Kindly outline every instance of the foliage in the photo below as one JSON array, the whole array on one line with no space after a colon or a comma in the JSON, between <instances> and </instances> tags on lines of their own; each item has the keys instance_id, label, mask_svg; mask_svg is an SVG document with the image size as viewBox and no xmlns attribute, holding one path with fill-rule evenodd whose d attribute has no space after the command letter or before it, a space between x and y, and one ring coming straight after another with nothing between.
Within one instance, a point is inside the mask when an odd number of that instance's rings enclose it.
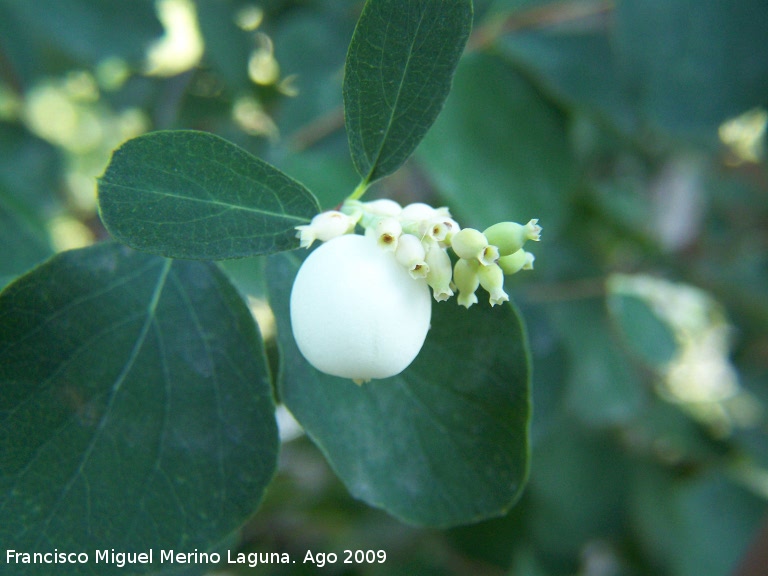
<instances>
[{"instance_id":1,"label":"foliage","mask_svg":"<svg viewBox=\"0 0 768 576\"><path fill-rule=\"evenodd\" d=\"M305 551L386 550L386 563L325 566L334 573L693 574L751 573L747 549L766 508L768 292L765 129L768 86L768 53L763 38L768 9L760 0L725 7L715 0L566 0L357 2L269 0L257 8L244 0L136 2L128 9L118 0L66 0L37 4L0 0L0 294L0 540L16 551L177 549L288 552L296 564L261 566L265 573L309 573ZM400 376L360 386L314 371L295 350L286 308L292 279L303 257L293 228L350 196L448 204L461 223L482 229L497 221L539 218L544 230L533 273L506 280L514 306L459 308L453 303L433 303L432 329L417 361ZM162 73L143 64L152 42L159 38L173 9L195 15L201 59ZM56 573L204 573L216 567L155 564L125 567L61 565ZM48 566L10 566L0 559L0 573L48 574Z\"/></svg>"}]
</instances>

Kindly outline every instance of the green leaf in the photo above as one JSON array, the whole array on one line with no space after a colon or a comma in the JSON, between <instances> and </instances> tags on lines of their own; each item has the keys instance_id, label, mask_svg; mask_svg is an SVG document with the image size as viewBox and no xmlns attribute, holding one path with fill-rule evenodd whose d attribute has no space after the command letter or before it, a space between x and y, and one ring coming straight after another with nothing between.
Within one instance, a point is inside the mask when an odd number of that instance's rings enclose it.
<instances>
[{"instance_id":1,"label":"green leaf","mask_svg":"<svg viewBox=\"0 0 768 576\"><path fill-rule=\"evenodd\" d=\"M612 318L622 332L625 341L632 351L648 364L660 369L665 367L668 363L674 359L678 351L678 345L672 328L652 310L650 303L635 295L616 293L609 293L608 302L608 308Z\"/></svg>"},{"instance_id":2,"label":"green leaf","mask_svg":"<svg viewBox=\"0 0 768 576\"><path fill-rule=\"evenodd\" d=\"M530 413L529 367L527 341L521 322L511 305L492 309L484 304L465 310L452 301L433 305L432 326L424 346L414 363L402 375L357 386L352 381L329 376L316 371L301 356L293 340L289 320L289 292L301 260L294 254L271 257L268 266L270 296L277 320L282 355L281 398L325 455L352 495L409 523L443 527L470 523L503 514L518 500L528 474L528 433Z\"/></svg>"},{"instance_id":3,"label":"green leaf","mask_svg":"<svg viewBox=\"0 0 768 576\"><path fill-rule=\"evenodd\" d=\"M549 305L549 312L557 329L560 333L568 353L570 366L565 399L569 407L583 422L595 427L625 424L634 418L645 400L645 390L643 382L613 335L603 300L590 299Z\"/></svg>"},{"instance_id":4,"label":"green leaf","mask_svg":"<svg viewBox=\"0 0 768 576\"><path fill-rule=\"evenodd\" d=\"M163 27L157 17L153 0L135 0L129 3L118 0L40 0L33 3L16 1L0 2L0 45L14 74L18 74L25 83L32 84L37 76L54 75L72 68L82 68L83 64L94 66L106 58L116 57L138 63L144 59L149 43L162 37Z\"/></svg>"},{"instance_id":5,"label":"green leaf","mask_svg":"<svg viewBox=\"0 0 768 576\"><path fill-rule=\"evenodd\" d=\"M616 4L612 26L586 28L565 26L508 34L501 39L499 47L521 65L550 93L571 107L588 111L610 121L634 139L642 129L651 128L655 131L717 145L717 127L723 120L764 104L768 86L768 49L764 40L768 6L763 0L746 0L729 6L717 0L626 0Z\"/></svg>"},{"instance_id":6,"label":"green leaf","mask_svg":"<svg viewBox=\"0 0 768 576\"><path fill-rule=\"evenodd\" d=\"M633 108L629 92L619 78L620 67L611 38L601 30L587 32L581 29L573 31L545 29L505 35L499 44L505 56L509 57L535 77L536 81L548 94L570 108L589 112L629 133L638 129L637 109Z\"/></svg>"},{"instance_id":7,"label":"green leaf","mask_svg":"<svg viewBox=\"0 0 768 576\"><path fill-rule=\"evenodd\" d=\"M765 41L765 30L768 19L768 4L762 0L743 0L730 6L716 0L627 0L617 3L614 44L622 67L622 80L627 90L636 95L640 114L656 129L717 143L717 128L720 123L751 108L765 105L768 88L768 47Z\"/></svg>"},{"instance_id":8,"label":"green leaf","mask_svg":"<svg viewBox=\"0 0 768 576\"><path fill-rule=\"evenodd\" d=\"M368 0L354 32L347 57L343 90L347 131L354 164L362 177L364 186L397 170L411 154L434 122L450 89L452 77L469 35L472 22L472 3L468 0L452 0L448 2L428 0L414 0L405 3L393 0Z\"/></svg>"},{"instance_id":9,"label":"green leaf","mask_svg":"<svg viewBox=\"0 0 768 576\"><path fill-rule=\"evenodd\" d=\"M417 157L461 221L481 229L502 220L526 221L538 217L549 235L558 227L566 212L568 194L575 182L575 164L568 142L566 118L560 111L548 104L520 74L499 58L483 54L473 54L463 59L457 70L453 90L441 115L419 149Z\"/></svg>"},{"instance_id":10,"label":"green leaf","mask_svg":"<svg viewBox=\"0 0 768 576\"><path fill-rule=\"evenodd\" d=\"M51 255L52 251L43 223L39 221L35 214L27 214L12 208L4 202L2 186L0 186L0 244L4 249L4 253L0 261L0 289L16 276Z\"/></svg>"},{"instance_id":11,"label":"green leaf","mask_svg":"<svg viewBox=\"0 0 768 576\"><path fill-rule=\"evenodd\" d=\"M256 510L275 469L278 446L274 410L260 338L247 307L219 269L212 263L169 260L134 252L118 244L108 243L60 254L10 285L0 295L0 536L6 548L31 552L88 551L103 549L142 551L150 549L208 550L223 540ZM91 563L84 565L58 565L56 574L122 574L120 567ZM50 566L17 566L17 574L49 573ZM157 565L138 565L136 571L158 570Z\"/></svg>"},{"instance_id":12,"label":"green leaf","mask_svg":"<svg viewBox=\"0 0 768 576\"><path fill-rule=\"evenodd\" d=\"M99 181L99 202L102 221L115 238L136 249L174 258L219 259L243 257L298 248L295 226L307 223L320 209L314 196L302 185L275 168L231 143L209 133L190 131L160 131L141 136L127 142L115 152L109 165Z\"/></svg>"},{"instance_id":13,"label":"green leaf","mask_svg":"<svg viewBox=\"0 0 768 576\"><path fill-rule=\"evenodd\" d=\"M53 192L60 186L59 173L61 166L60 155L50 144L34 136L20 126L0 122L0 200L0 244L3 248L0 258L0 288L17 276L53 254L45 222L60 210Z\"/></svg>"},{"instance_id":14,"label":"green leaf","mask_svg":"<svg viewBox=\"0 0 768 576\"><path fill-rule=\"evenodd\" d=\"M624 451L608 436L592 434L583 427L566 418L558 418L545 436L535 444L533 465L526 497L531 505L530 523L537 550L551 557L576 557L588 542L609 538L620 540L624 537L623 501L629 474L629 463Z\"/></svg>"},{"instance_id":15,"label":"green leaf","mask_svg":"<svg viewBox=\"0 0 768 576\"><path fill-rule=\"evenodd\" d=\"M627 508L631 523L636 529L640 545L657 565L667 566L669 573L684 576L713 576L739 573L737 569L749 546L759 532L765 509L765 500L728 479L728 475L710 470L688 477L673 476L670 471L652 466L645 466L638 473L630 488L631 503Z\"/></svg>"}]
</instances>

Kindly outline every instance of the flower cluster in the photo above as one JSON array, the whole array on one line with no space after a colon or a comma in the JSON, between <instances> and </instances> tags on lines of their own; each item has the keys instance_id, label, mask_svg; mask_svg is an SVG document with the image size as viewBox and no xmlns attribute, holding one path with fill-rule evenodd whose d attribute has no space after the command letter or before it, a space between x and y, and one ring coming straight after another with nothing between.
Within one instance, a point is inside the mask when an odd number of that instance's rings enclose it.
<instances>
[{"instance_id":1,"label":"flower cluster","mask_svg":"<svg viewBox=\"0 0 768 576\"><path fill-rule=\"evenodd\" d=\"M468 308L478 301L475 293L480 286L490 294L489 301L492 306L510 300L503 288L504 276L533 268L534 256L522 248L527 240L540 240L541 227L535 219L523 225L513 222L503 222L493 225L482 232L471 228L461 228L445 207L435 208L424 203L414 203L404 206L388 199L369 201L346 200L339 209L320 213L308 225L296 227L301 247L310 247L316 240L325 241L354 232L358 226L363 228L366 236L372 237L380 248L393 253L398 263L406 269L412 278L426 280L436 301L448 300L458 290L458 303ZM458 258L454 265L448 252L449 247Z\"/></svg>"}]
</instances>

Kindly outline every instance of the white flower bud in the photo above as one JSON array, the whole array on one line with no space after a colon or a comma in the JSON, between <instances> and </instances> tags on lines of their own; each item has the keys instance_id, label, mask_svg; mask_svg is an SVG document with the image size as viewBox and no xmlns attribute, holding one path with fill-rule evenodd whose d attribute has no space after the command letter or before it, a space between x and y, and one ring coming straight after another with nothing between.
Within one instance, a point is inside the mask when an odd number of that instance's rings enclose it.
<instances>
[{"instance_id":1,"label":"white flower bud","mask_svg":"<svg viewBox=\"0 0 768 576\"><path fill-rule=\"evenodd\" d=\"M492 264L485 266L479 266L477 270L477 274L480 284L485 290L489 292L490 296L489 303L493 306L510 300L508 296L503 289L504 277L502 269L496 264Z\"/></svg>"},{"instance_id":2,"label":"white flower bud","mask_svg":"<svg viewBox=\"0 0 768 576\"><path fill-rule=\"evenodd\" d=\"M362 207L362 203L358 201L354 200L355 201L345 201L340 208L341 212L347 215L354 220L355 224L356 223L360 222L364 215L364 211Z\"/></svg>"},{"instance_id":3,"label":"white flower bud","mask_svg":"<svg viewBox=\"0 0 768 576\"><path fill-rule=\"evenodd\" d=\"M405 206L399 216L402 222L420 222L424 220L428 220L433 218L439 214L437 209L425 203L417 202Z\"/></svg>"},{"instance_id":4,"label":"white flower bud","mask_svg":"<svg viewBox=\"0 0 768 576\"><path fill-rule=\"evenodd\" d=\"M409 273L414 278L426 278L430 268L425 260L426 252L424 246L417 236L410 234L402 234L399 239L395 251L395 256L397 260Z\"/></svg>"},{"instance_id":5,"label":"white flower bud","mask_svg":"<svg viewBox=\"0 0 768 576\"><path fill-rule=\"evenodd\" d=\"M476 260L469 260L461 258L457 261L454 267L454 283L459 291L458 303L468 308L473 304L478 302L475 292L479 286L480 282L478 276L477 271L480 265Z\"/></svg>"},{"instance_id":6,"label":"white flower bud","mask_svg":"<svg viewBox=\"0 0 768 576\"><path fill-rule=\"evenodd\" d=\"M437 217L431 219L422 221L419 226L419 235L422 237L429 237L441 243L448 243L454 234L460 230L460 227L456 221L449 217Z\"/></svg>"},{"instance_id":7,"label":"white flower bud","mask_svg":"<svg viewBox=\"0 0 768 576\"><path fill-rule=\"evenodd\" d=\"M379 247L386 250L393 251L396 249L399 237L402 233L402 228L400 222L396 218L390 217L379 217L366 228L366 235L375 239Z\"/></svg>"},{"instance_id":8,"label":"white flower bud","mask_svg":"<svg viewBox=\"0 0 768 576\"><path fill-rule=\"evenodd\" d=\"M297 232L296 236L300 239L300 247L305 248L310 247L315 240L324 241L349 233L354 229L357 220L353 217L338 211L328 211L320 213L313 217L309 225L297 226L296 228Z\"/></svg>"},{"instance_id":9,"label":"white flower bud","mask_svg":"<svg viewBox=\"0 0 768 576\"><path fill-rule=\"evenodd\" d=\"M352 234L339 237L322 245L309 255L302 265L295 279L290 300L291 322L295 339L303 356L317 369L331 375L352 379L359 383L375 378L385 378L398 374L412 362L422 347L428 331L431 317L431 301L426 280L413 279L397 261L392 253L382 250L368 237Z\"/></svg>"},{"instance_id":10,"label":"white flower bud","mask_svg":"<svg viewBox=\"0 0 768 576\"><path fill-rule=\"evenodd\" d=\"M439 302L449 299L454 293L450 286L452 273L452 265L448 253L436 241L427 241L426 262L428 266L427 282L432 289L434 299Z\"/></svg>"},{"instance_id":11,"label":"white flower bud","mask_svg":"<svg viewBox=\"0 0 768 576\"><path fill-rule=\"evenodd\" d=\"M522 249L518 250L518 251L506 256L502 256L497 262L504 274L510 275L518 272L521 270L533 270L534 255Z\"/></svg>"},{"instance_id":12,"label":"white flower bud","mask_svg":"<svg viewBox=\"0 0 768 576\"><path fill-rule=\"evenodd\" d=\"M366 229L378 220L382 218L398 218L403 208L395 201L388 199L380 199L368 202L362 202L358 200L346 200L342 206L342 211L348 212L354 210L360 211L361 215L360 223Z\"/></svg>"},{"instance_id":13,"label":"white flower bud","mask_svg":"<svg viewBox=\"0 0 768 576\"><path fill-rule=\"evenodd\" d=\"M388 199L379 199L363 203L362 204L363 210L369 214L376 216L381 216L398 217L403 210L402 206L394 200Z\"/></svg>"},{"instance_id":14,"label":"white flower bud","mask_svg":"<svg viewBox=\"0 0 768 576\"><path fill-rule=\"evenodd\" d=\"M501 256L506 256L514 253L521 249L527 240L539 241L542 228L538 224L538 219L532 219L525 226L515 222L504 222L498 223L486 229L484 233L489 243L498 247Z\"/></svg>"}]
</instances>

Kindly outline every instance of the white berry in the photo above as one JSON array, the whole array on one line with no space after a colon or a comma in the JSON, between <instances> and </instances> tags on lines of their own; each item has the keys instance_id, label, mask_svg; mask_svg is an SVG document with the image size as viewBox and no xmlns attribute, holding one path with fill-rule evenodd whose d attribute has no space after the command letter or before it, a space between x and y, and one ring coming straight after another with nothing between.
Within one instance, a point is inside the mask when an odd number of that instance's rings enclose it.
<instances>
[{"instance_id":1,"label":"white berry","mask_svg":"<svg viewBox=\"0 0 768 576\"><path fill-rule=\"evenodd\" d=\"M409 366L421 349L429 329L431 314L431 299L427 282L421 278L412 278L406 269L398 263L392 251L382 250L372 238L348 233L324 243L307 257L295 278L290 301L291 323L295 339L303 356L317 369L331 375L353 379L357 382L394 376Z\"/></svg>"}]
</instances>

